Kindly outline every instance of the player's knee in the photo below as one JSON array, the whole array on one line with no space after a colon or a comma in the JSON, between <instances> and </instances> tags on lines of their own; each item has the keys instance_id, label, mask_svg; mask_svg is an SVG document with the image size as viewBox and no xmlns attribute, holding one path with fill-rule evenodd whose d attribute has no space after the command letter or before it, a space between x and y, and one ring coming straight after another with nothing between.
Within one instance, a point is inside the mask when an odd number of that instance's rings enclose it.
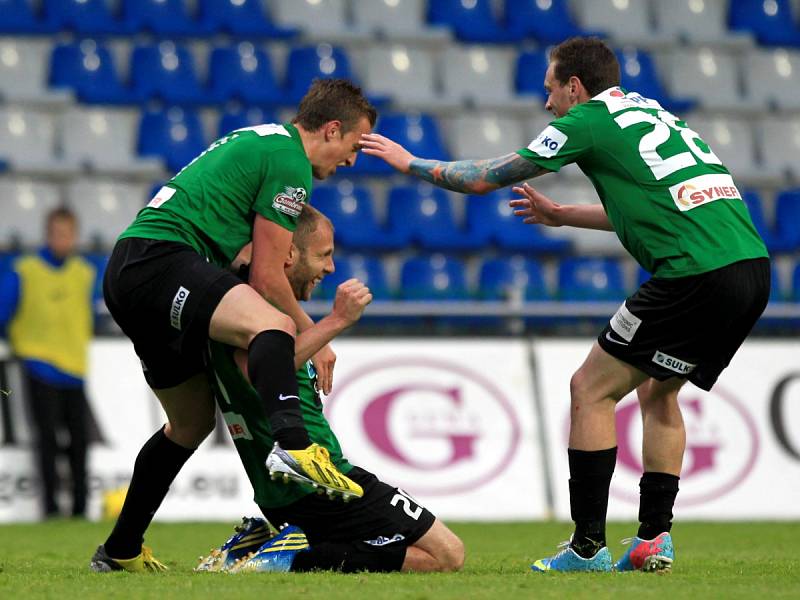
<instances>
[{"instance_id":1,"label":"player's knee","mask_svg":"<svg viewBox=\"0 0 800 600\"><path fill-rule=\"evenodd\" d=\"M590 390L588 384L588 379L582 369L578 369L572 376L570 380L570 395L573 404L587 400L589 397Z\"/></svg>"},{"instance_id":2,"label":"player's knee","mask_svg":"<svg viewBox=\"0 0 800 600\"><path fill-rule=\"evenodd\" d=\"M215 419L213 417L209 419L199 419L188 421L181 421L169 422L165 429L165 433L171 440L180 445L187 448L197 448L208 437L215 427Z\"/></svg>"},{"instance_id":3,"label":"player's knee","mask_svg":"<svg viewBox=\"0 0 800 600\"><path fill-rule=\"evenodd\" d=\"M453 535L452 539L448 545L447 550L443 558L440 562L442 566L442 571L447 572L459 571L463 568L465 560L465 548L463 542L457 536Z\"/></svg>"}]
</instances>

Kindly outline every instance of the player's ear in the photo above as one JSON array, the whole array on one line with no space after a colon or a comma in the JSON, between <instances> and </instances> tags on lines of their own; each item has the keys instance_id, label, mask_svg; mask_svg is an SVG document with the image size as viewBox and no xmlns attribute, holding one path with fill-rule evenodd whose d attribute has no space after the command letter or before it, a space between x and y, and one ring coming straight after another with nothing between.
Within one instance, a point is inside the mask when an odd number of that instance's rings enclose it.
<instances>
[{"instance_id":1,"label":"player's ear","mask_svg":"<svg viewBox=\"0 0 800 600\"><path fill-rule=\"evenodd\" d=\"M299 255L299 250L296 245L293 243L290 245L289 252L285 261L285 268L289 268L295 264Z\"/></svg>"},{"instance_id":2,"label":"player's ear","mask_svg":"<svg viewBox=\"0 0 800 600\"><path fill-rule=\"evenodd\" d=\"M337 120L327 122L324 127L325 133L325 141L331 141L341 136L341 121Z\"/></svg>"}]
</instances>

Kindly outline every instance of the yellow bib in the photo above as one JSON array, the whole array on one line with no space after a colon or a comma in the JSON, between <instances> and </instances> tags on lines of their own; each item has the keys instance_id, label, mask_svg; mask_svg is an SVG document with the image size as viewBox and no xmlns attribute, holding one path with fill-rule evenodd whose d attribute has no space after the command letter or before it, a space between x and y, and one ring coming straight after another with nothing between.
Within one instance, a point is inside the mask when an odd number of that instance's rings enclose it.
<instances>
[{"instance_id":1,"label":"yellow bib","mask_svg":"<svg viewBox=\"0 0 800 600\"><path fill-rule=\"evenodd\" d=\"M17 311L9 326L9 340L16 355L22 358L43 361L70 375L84 378L87 368L87 352L92 333L92 291L95 274L94 268L81 257L69 257L61 268L54 267L38 256L27 256L16 261L15 269L20 279L20 295Z\"/></svg>"}]
</instances>

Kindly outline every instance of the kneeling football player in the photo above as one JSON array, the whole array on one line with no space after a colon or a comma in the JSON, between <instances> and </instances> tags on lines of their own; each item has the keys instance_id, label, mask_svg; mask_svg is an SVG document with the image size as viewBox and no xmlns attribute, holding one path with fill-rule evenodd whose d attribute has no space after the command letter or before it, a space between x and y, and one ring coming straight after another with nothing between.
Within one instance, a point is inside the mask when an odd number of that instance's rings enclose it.
<instances>
[{"instance_id":1,"label":"kneeling football player","mask_svg":"<svg viewBox=\"0 0 800 600\"><path fill-rule=\"evenodd\" d=\"M464 559L463 542L438 519L406 493L379 480L374 474L351 464L343 457L341 447L322 411L310 356L359 319L372 297L367 286L354 278L339 285L331 313L297 337L295 360L303 418L312 440L320 444L320 451L330 450L330 459L336 467L363 488L363 497L334 502L318 494L313 482L300 480L279 470L280 464L266 462L274 443L269 423L257 394L246 379L246 353L213 341L209 345L210 380L218 403L255 492L255 500L268 520L246 517L231 538L199 563L198 571L307 571L311 570L366 571L451 571L460 569ZM301 214L284 270L298 300L307 300L316 284L333 271L333 226L323 214L307 205ZM268 524L287 524L276 534Z\"/></svg>"}]
</instances>

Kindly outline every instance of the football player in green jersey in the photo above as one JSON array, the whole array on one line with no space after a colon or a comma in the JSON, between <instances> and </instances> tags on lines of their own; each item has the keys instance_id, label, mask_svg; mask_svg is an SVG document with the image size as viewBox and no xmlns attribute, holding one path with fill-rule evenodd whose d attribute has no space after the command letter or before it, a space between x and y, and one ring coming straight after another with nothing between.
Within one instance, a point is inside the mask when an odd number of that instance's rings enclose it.
<instances>
[{"instance_id":1,"label":"football player in green jersey","mask_svg":"<svg viewBox=\"0 0 800 600\"><path fill-rule=\"evenodd\" d=\"M178 471L214 427L214 399L205 372L203 353L209 337L247 352L248 375L259 395L278 443L272 461L295 476L309 478L336 494L361 495L360 486L337 471L324 447L311 443L301 414L294 363L295 335L314 325L299 305L282 270L297 220L311 193L311 176L324 180L340 167L353 165L360 147L360 135L371 130L377 113L356 85L342 79L314 81L291 123L262 125L240 129L220 138L172 178L139 213L131 226L121 235L111 255L104 281L104 296L111 315L134 344L148 382L165 411L169 422L146 442L136 460L128 493L117 523L105 544L99 547L90 564L95 571L160 569L159 565L142 546L143 535ZM226 269L240 249L253 241L249 286ZM330 390L335 354L325 345L314 358L324 392ZM325 481L316 481L320 472L336 474Z\"/></svg>"},{"instance_id":2,"label":"football player in green jersey","mask_svg":"<svg viewBox=\"0 0 800 600\"><path fill-rule=\"evenodd\" d=\"M618 570L663 570L671 568L673 552L670 528L685 445L685 430L678 402L678 391L687 380L709 391L766 307L770 286L770 266L767 252L730 173L698 134L654 100L619 88L620 68L614 53L598 38L571 38L552 49L544 83L547 109L556 117L528 147L494 159L445 162L418 159L384 136L369 134L362 137L365 152L381 157L398 169L454 191L480 194L554 171L574 161L588 177L599 195L599 205L559 205L526 184L513 190L523 197L510 203L524 222L615 231L624 247L652 276L617 311L570 382L571 402L569 448L571 514L576 528L570 544L555 556L535 562L533 570L611 570L612 562L605 541L605 522L610 482L616 460L615 407L619 400L636 389L643 414L643 474L640 484L639 529L627 553L615 564Z\"/></svg>"},{"instance_id":3,"label":"football player in green jersey","mask_svg":"<svg viewBox=\"0 0 800 600\"><path fill-rule=\"evenodd\" d=\"M460 569L464 559L463 543L445 525L415 500L400 490L381 481L364 469L352 465L343 457L340 444L323 413L318 391L317 376L309 357L359 318L372 297L366 285L352 278L338 287L331 313L297 336L295 361L303 417L312 440L329 449L334 466L363 487L364 496L345 503L327 501L306 484L284 483L279 475L274 481L265 462L274 442L269 422L257 394L245 377L247 370L244 353L216 341L209 344L210 378L219 407L255 492L254 500L272 524L290 523L292 527L271 538L263 519L246 519L229 540L200 563L199 571L293 570L334 569L342 572L411 570L416 571L450 571ZM319 211L308 205L300 216L285 270L297 300L308 300L315 285L333 271L333 226Z\"/></svg>"}]
</instances>

